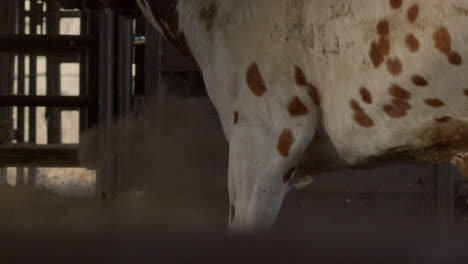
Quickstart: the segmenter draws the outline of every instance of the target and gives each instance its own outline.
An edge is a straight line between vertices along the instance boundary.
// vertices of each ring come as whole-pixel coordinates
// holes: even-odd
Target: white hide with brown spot
[[[229,190],[232,218],[229,224],[229,230],[257,230],[267,228],[273,224],[290,182],[284,182],[284,175],[296,166],[314,173],[373,162],[376,159],[412,159],[431,162],[448,161],[455,154],[468,148],[468,97],[463,93],[468,86],[468,0],[402,0],[402,7],[393,8],[390,0],[373,1],[369,0],[178,0],[180,30],[184,33],[194,57],[202,70],[208,93],[220,116],[226,137],[230,143],[229,172]],[[256,63],[266,90],[260,97],[254,94],[246,79],[247,69]],[[452,39],[446,55],[437,48],[434,33],[445,27]],[[305,85],[299,85],[295,66],[304,71],[304,79],[318,89],[320,105],[316,105]],[[285,158],[281,153],[279,140],[286,129],[292,132],[293,141]],[[307,109],[307,114],[292,116],[287,107],[296,96]],[[199,12],[210,7],[216,11],[209,29]],[[410,98],[400,99],[388,91],[395,84],[411,94]],[[447,55],[452,50],[462,57],[458,65],[449,62]],[[371,57],[372,42],[381,45],[381,57]],[[425,99],[439,99],[444,105],[436,108],[427,104]],[[376,26],[382,21],[388,22],[388,32],[379,33]],[[419,10],[415,16],[415,4]]]

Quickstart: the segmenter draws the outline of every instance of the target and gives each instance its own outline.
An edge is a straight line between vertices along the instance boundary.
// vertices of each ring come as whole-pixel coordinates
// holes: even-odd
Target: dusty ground
[[[224,227],[223,215],[217,214],[216,210],[210,210],[212,205],[197,198],[189,197],[180,197],[178,202],[173,200],[171,205],[166,201],[147,196],[141,196],[137,194],[127,195],[113,202],[99,200],[92,198],[63,197],[44,190],[34,190],[27,188],[14,188],[10,186],[1,186],[0,191],[0,230],[15,230],[19,232],[49,232],[53,233],[84,232],[95,232],[99,230],[110,230],[135,228],[149,230],[169,231],[200,230],[222,231]],[[184,199],[190,200],[195,206],[188,208],[180,202]],[[198,202],[198,207],[194,204]]]
[[[219,122],[213,108],[206,98],[184,99],[168,99],[157,108],[149,100],[139,115],[126,123],[127,127],[122,127],[122,123],[116,124],[112,139],[113,154],[119,156],[119,169],[126,170],[135,190],[145,191],[124,194],[115,201],[103,200],[101,196],[94,198],[80,198],[54,195],[49,191],[7,188],[0,191],[0,217],[3,221],[0,225],[22,230],[33,229],[59,231],[81,230],[126,229],[132,228],[159,231],[224,232],[228,213],[228,201],[226,184],[227,158],[227,144],[222,134]],[[346,176],[334,175],[318,179],[315,186],[288,195],[280,214],[275,230],[279,232],[299,230],[314,230],[344,228],[352,229],[356,226],[381,226],[387,229],[391,226],[397,231],[403,227],[423,225],[434,225],[436,221],[436,197],[428,191],[436,184],[428,179],[421,183],[421,177],[430,173],[431,168],[422,171],[418,166],[405,165],[388,170],[349,172]],[[107,156],[95,148],[95,137],[91,134],[85,143],[82,155],[84,160],[98,167]],[[400,175],[403,171],[412,173],[411,177]],[[123,138],[135,139],[131,141],[118,141]],[[401,194],[392,195],[393,190]],[[339,180],[343,185],[335,185]]]

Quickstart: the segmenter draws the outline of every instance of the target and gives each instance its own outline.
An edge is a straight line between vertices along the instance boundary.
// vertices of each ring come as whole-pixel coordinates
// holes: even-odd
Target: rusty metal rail
[[[88,36],[69,36],[59,35],[55,36],[51,35],[10,35],[0,34],[0,52],[9,53],[33,55],[62,55],[60,54],[68,55],[75,52],[77,55],[95,46],[97,41],[94,37]]]
[[[77,108],[91,105],[97,103],[97,98],[90,96],[37,96],[15,95],[5,95],[0,97],[0,106],[9,106],[32,107],[38,107],[42,106],[47,107],[58,107]]]
[[[79,167],[78,150],[79,149],[78,144],[52,144],[44,145],[28,144],[20,144],[0,145],[0,167],[26,167],[30,166],[39,167]]]

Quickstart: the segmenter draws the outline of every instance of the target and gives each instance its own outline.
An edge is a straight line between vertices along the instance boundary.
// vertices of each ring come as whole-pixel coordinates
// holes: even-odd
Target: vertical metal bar
[[[445,164],[441,165],[434,165],[435,170],[437,179],[437,214],[438,222],[443,225],[451,225],[454,221],[455,202],[454,181],[454,172],[452,166],[449,164]]]
[[[9,72],[10,54],[6,53],[0,53],[0,95],[9,95]],[[0,144],[5,144],[9,142],[8,135],[9,135],[8,130],[10,130],[8,110],[11,109],[8,107],[0,107]],[[4,34],[13,33],[10,30],[10,25],[8,16],[8,12],[10,8],[10,1],[0,2],[0,33]],[[1,175],[1,169],[0,172]]]
[[[35,1],[30,1],[30,8],[31,12],[30,23],[30,35],[37,35],[37,28],[40,24],[42,17],[42,9],[40,5]],[[31,54],[29,64],[29,95],[37,95],[37,57],[32,55]],[[29,137],[28,142],[34,144],[37,140],[36,132],[37,126],[37,112],[35,107],[29,107]],[[28,178],[27,182],[29,186],[34,186],[36,182],[36,169],[33,167],[28,167]]]
[[[14,69],[14,56],[10,54],[0,54],[0,95],[10,95],[13,89]],[[13,34],[16,30],[16,10],[17,0],[8,0],[0,2],[0,33],[5,34]],[[13,137],[12,108],[10,107],[2,107],[0,110],[0,144],[6,144],[10,143]],[[5,184],[7,181],[7,168],[3,167],[0,170],[0,184]]]
[[[54,108],[46,108],[47,126],[47,132],[48,144],[61,144],[61,116],[60,109]],[[47,84],[47,95],[60,95],[60,67],[59,60],[54,56],[47,56],[47,76],[46,80]],[[47,18],[47,22],[46,26],[48,35],[55,35],[59,34],[59,16],[50,16]],[[59,9],[55,1],[49,1],[47,6],[48,12],[54,12],[58,13]]]
[[[133,48],[133,20],[128,19],[121,17],[116,17],[117,25],[117,30],[115,31],[117,35],[117,65],[116,87],[118,110],[118,116],[123,119],[122,125],[125,130],[127,125],[126,116],[130,112],[131,102],[132,78]],[[127,168],[124,164],[122,167],[120,162],[116,162],[115,172],[116,182],[118,192],[123,191],[123,186],[129,188],[130,184],[129,174]],[[124,150],[128,147],[126,138],[120,134],[119,142],[122,142]],[[118,153],[118,158],[123,158],[124,160],[128,160],[127,156],[128,151],[122,151],[121,153]]]
[[[132,105],[133,109],[138,110],[140,109],[140,106],[143,102],[145,94],[145,46],[144,42],[134,46],[134,51],[135,75],[133,100],[132,101]],[[135,33],[135,37],[138,37],[138,40],[145,40],[145,33],[146,21],[143,17],[136,20]]]
[[[118,60],[117,65],[118,70],[117,81],[118,114],[121,117],[125,116],[130,110],[131,104],[132,73],[133,45],[133,25],[132,20],[127,19],[122,17],[117,17],[118,35],[118,54],[117,56]]]
[[[101,145],[100,148],[105,158],[101,168],[99,167],[96,184],[96,189],[99,195],[103,197],[115,197],[117,191],[116,183],[114,179],[112,153],[111,135],[113,111],[114,68],[114,14],[108,9],[100,16],[99,31],[99,105],[99,114],[101,137],[99,141]]]
[[[136,69],[135,80],[135,95],[145,96],[145,45],[137,45],[135,48],[135,65]],[[136,20],[136,26],[135,35],[140,36],[145,36],[145,18],[140,18]]]
[[[150,56],[155,59],[145,61],[145,95],[155,94],[159,97],[158,101],[162,100],[165,94],[161,88],[161,64],[160,35],[149,22],[146,22],[145,33],[145,42],[145,51],[146,57]]]
[[[88,95],[98,98],[100,89],[99,82],[99,60],[100,62],[99,51],[100,47],[98,43],[96,46],[92,47],[89,51],[87,55],[88,65],[89,70],[87,71],[88,75],[87,91]],[[89,19],[89,23],[87,27],[88,34],[96,37],[100,36],[100,17],[97,13],[93,12],[88,12]],[[87,127],[93,127],[97,124],[99,117],[99,108],[97,103],[87,107]]]
[[[36,95],[37,93],[37,58],[34,56],[30,56],[29,75],[29,95]],[[36,143],[37,138],[36,133],[36,108],[34,107],[29,107],[29,138],[28,142],[31,143]]]
[[[100,61],[99,50],[105,48],[101,43],[101,38],[98,38],[97,44],[89,49],[86,55],[88,69],[86,70],[87,74],[87,80],[86,87],[82,87],[82,91],[86,89],[86,94],[98,98],[100,97],[100,75],[99,77],[100,69]],[[101,25],[101,16],[94,12],[86,12],[86,27],[81,28],[88,34],[96,37],[100,36]],[[100,103],[95,103],[86,108],[86,128],[94,127],[98,123],[99,115],[99,109]],[[102,193],[106,191],[101,189],[102,179],[101,175],[103,170],[96,169],[96,177],[95,190],[97,197],[102,197]]]
[[[80,54],[79,63],[79,84],[80,90],[79,94],[80,96],[84,96],[88,95],[87,86],[88,88],[89,78],[89,52],[83,52]],[[89,109],[86,107],[80,107],[79,112],[79,129],[80,135],[89,128],[88,123],[88,118]]]
[[[25,111],[24,107],[17,107],[17,130],[15,136],[18,143],[23,143],[25,139]],[[17,85],[18,89],[17,94],[20,95],[25,95],[25,55],[18,55],[18,74]],[[25,31],[25,0],[20,0],[18,10],[18,34],[24,35]],[[16,185],[24,185],[24,168],[18,166],[16,176]]]
[[[79,94],[82,96],[88,95],[89,79],[89,51],[85,51],[80,54],[79,61],[80,72],[79,73],[79,84],[80,90]],[[89,128],[88,125],[88,108],[82,107],[81,106],[79,116],[79,127],[80,135]],[[91,21],[89,13],[85,12],[82,12],[81,17],[81,35],[90,35],[90,25]],[[81,140],[78,141],[81,142]]]

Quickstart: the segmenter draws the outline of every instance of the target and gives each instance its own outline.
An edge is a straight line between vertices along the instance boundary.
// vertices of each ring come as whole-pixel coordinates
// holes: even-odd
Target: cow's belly
[[[310,145],[309,151],[328,158],[323,161],[331,164],[323,164],[335,168],[339,167],[351,166],[372,165],[371,162],[380,161],[384,162],[398,160],[432,162],[438,162],[449,161],[456,153],[463,152],[468,150],[468,117],[455,117],[444,123],[436,123],[429,114],[428,117],[418,120],[414,126],[405,124],[405,122],[394,123],[390,122],[382,122],[382,126],[387,129],[377,129],[374,135],[356,134],[353,127],[345,128],[337,133],[330,133],[330,142],[315,142]],[[313,163],[316,158],[310,159],[307,161]]]
[[[313,141],[308,147],[298,166],[304,175],[333,171],[345,168],[370,168],[398,161],[413,162],[447,162],[459,152],[466,152],[468,148],[468,116],[465,109],[465,116],[455,115],[449,120],[439,123],[433,119],[438,114],[430,114],[415,120],[413,124],[406,122],[394,122],[390,120],[380,122],[381,128],[375,129],[373,134],[365,133],[358,133],[355,126],[343,127],[338,131],[327,132],[323,129],[319,130]]]
[[[403,7],[397,10],[379,10],[380,2],[373,2],[375,13],[352,6],[360,1],[345,1],[341,3],[350,3],[349,12],[343,12],[342,16],[324,23],[317,27],[316,35],[318,41],[309,63],[323,100],[322,109],[322,126],[327,137],[320,137],[310,144],[301,164],[313,170],[334,169],[347,166],[370,165],[378,161],[409,160],[434,162],[447,161],[458,152],[468,150],[468,47],[468,2],[455,0],[443,1],[403,1]],[[418,13],[410,20],[410,8],[418,5]]]
[[[320,64],[315,70],[323,101],[322,110],[322,124],[330,140],[322,142],[313,142],[309,148],[308,154],[316,150],[323,153],[327,149],[332,148],[324,164],[342,164],[339,159],[348,165],[360,165],[380,160],[393,160],[397,159],[436,162],[449,160],[456,152],[468,150],[468,47],[468,2],[455,0],[442,2],[438,1],[404,1],[403,9],[391,11],[380,19],[357,20],[353,23],[345,17],[332,22],[325,23],[322,29],[324,37],[319,37],[318,48],[323,51],[309,63]],[[419,11],[413,22],[409,22],[412,4],[419,6]]]

